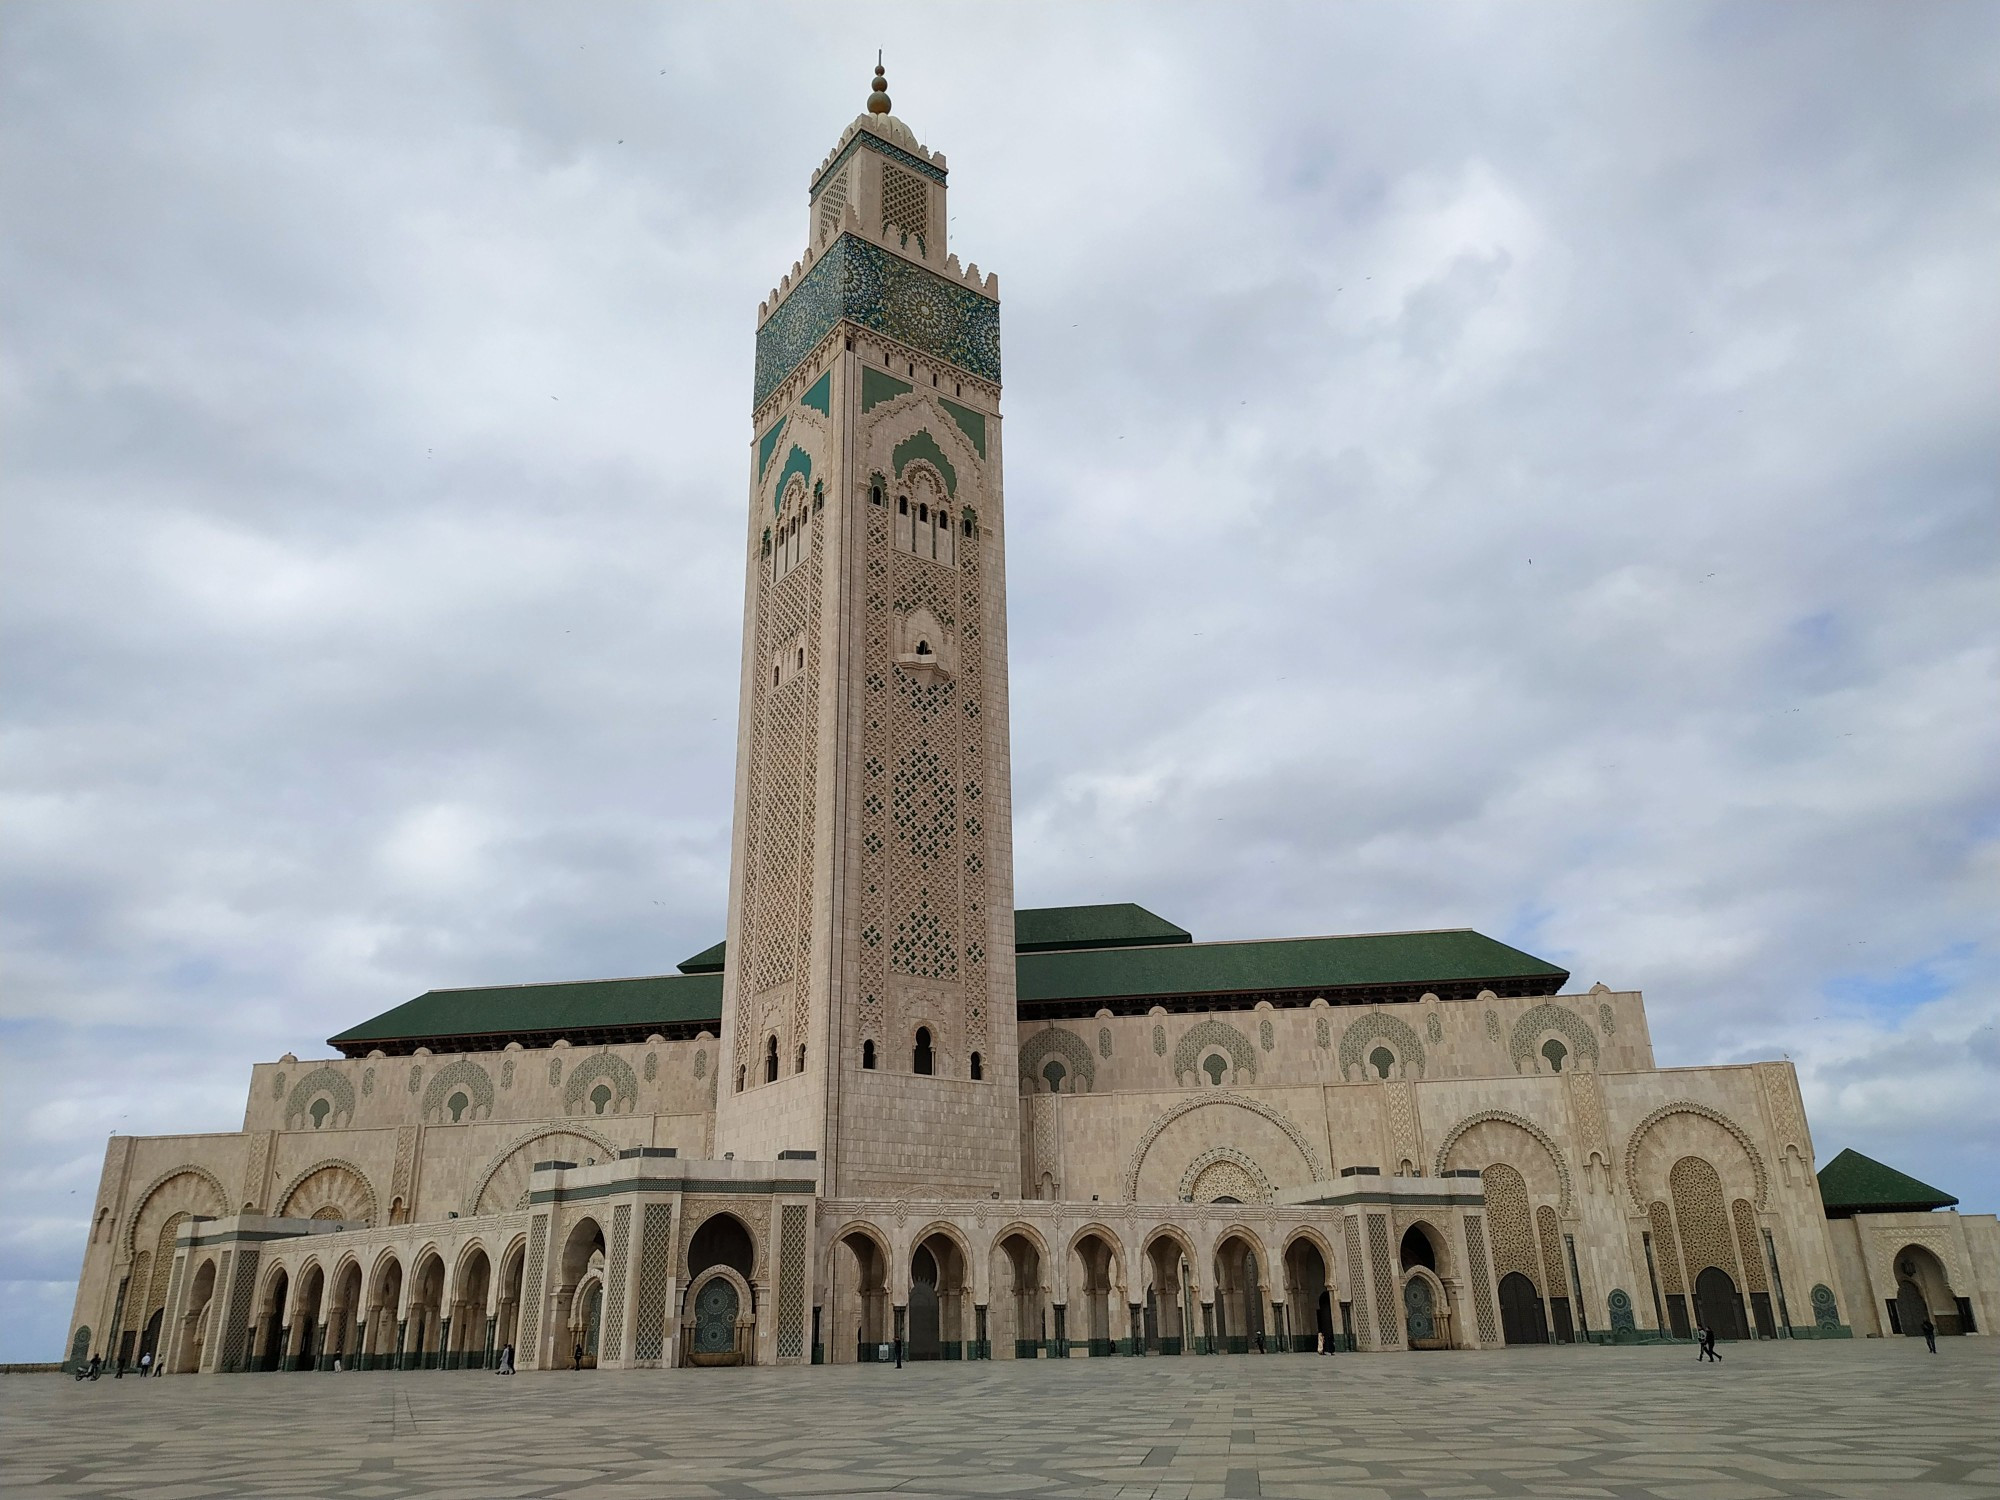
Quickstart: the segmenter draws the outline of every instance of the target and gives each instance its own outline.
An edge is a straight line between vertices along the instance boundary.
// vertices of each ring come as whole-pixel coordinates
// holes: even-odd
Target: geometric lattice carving
[[[1614,1289],[1608,1294],[1607,1303],[1612,1331],[1637,1329],[1631,1296],[1621,1289]]]
[[[374,1189],[358,1166],[342,1159],[325,1159],[310,1166],[296,1176],[278,1201],[278,1218],[329,1218],[363,1222],[371,1228],[379,1223],[379,1209]]]
[[[1840,1325],[1836,1298],[1831,1288],[1823,1284],[1816,1284],[1811,1289],[1810,1298],[1817,1327],[1821,1329],[1837,1329]]]
[[[1453,1149],[1462,1138],[1479,1125],[1496,1122],[1518,1127],[1532,1137],[1546,1152],[1558,1180],[1558,1212],[1567,1216],[1572,1210],[1571,1176],[1564,1154],[1549,1133],[1532,1121],[1508,1111],[1488,1110],[1478,1112],[1459,1121],[1449,1130],[1434,1156],[1433,1175],[1443,1175]]]
[[[1490,1346],[1499,1342],[1499,1333],[1495,1317],[1495,1307],[1482,1221],[1478,1215],[1468,1215],[1464,1221],[1468,1252],[1468,1265],[1481,1344]]]
[[[1536,1209],[1536,1221],[1539,1233],[1545,1279],[1543,1285],[1549,1297],[1567,1296],[1568,1279],[1562,1267],[1558,1219],[1554,1209],[1546,1204]]]
[[[477,1215],[508,1212],[527,1207],[527,1196],[534,1162],[546,1160],[574,1160],[581,1163],[591,1156],[603,1161],[617,1157],[617,1146],[608,1138],[578,1123],[560,1127],[535,1127],[500,1151],[471,1183],[465,1199],[466,1212]]]
[[[136,1198],[137,1206],[127,1221],[124,1238],[125,1254],[130,1257],[138,1250],[137,1231],[151,1208],[162,1219],[176,1212],[198,1214],[208,1217],[220,1217],[230,1212],[228,1194],[218,1179],[206,1169],[190,1163],[178,1166],[158,1175]]]
[[[638,1096],[638,1081],[630,1065],[621,1057],[612,1053],[599,1053],[588,1058],[572,1070],[563,1090],[565,1113],[573,1115],[592,1109],[596,1113],[629,1113],[635,1108]],[[607,1107],[597,1107],[591,1097],[593,1084],[601,1080],[608,1085],[611,1096]]]
[[[780,1360],[801,1358],[804,1352],[806,1239],[807,1235],[807,1208],[802,1205],[791,1204],[782,1206],[779,1251],[779,1280],[777,1304],[777,1355]]]
[[[1316,1151],[1299,1125],[1282,1111],[1251,1096],[1227,1091],[1210,1091],[1185,1098],[1163,1111],[1144,1129],[1128,1154],[1121,1177],[1122,1201],[1137,1202],[1138,1178],[1146,1154],[1163,1131],[1176,1121],[1197,1109],[1226,1106],[1243,1108],[1262,1117],[1282,1130],[1299,1151],[1306,1164],[1308,1180],[1318,1180],[1325,1175]]]
[[[1655,1260],[1664,1292],[1677,1295],[1685,1292],[1670,1211],[1665,1201],[1655,1201],[1648,1208],[1656,1254]]]
[[[1624,1158],[1627,1186],[1635,1206],[1644,1206],[1638,1169],[1640,1148],[1648,1132],[1657,1124],[1675,1113],[1697,1115],[1721,1126],[1735,1138],[1747,1156],[1754,1179],[1753,1205],[1762,1212],[1767,1202],[1768,1176],[1761,1152],[1740,1125],[1719,1111],[1706,1105],[1681,1099],[1652,1110],[1633,1130],[1626,1141]]]
[[[1366,1330],[1370,1320],[1368,1285],[1369,1279],[1367,1263],[1364,1257],[1359,1218],[1349,1214],[1345,1219],[1345,1241],[1349,1290],[1355,1313],[1357,1327]]]
[[[531,1359],[537,1357],[541,1312],[544,1296],[543,1280],[550,1224],[548,1214],[538,1214],[533,1217],[525,1266],[521,1297],[519,1347],[526,1349]]]
[[[921,247],[928,232],[928,189],[924,181],[908,171],[885,163],[882,167],[882,204],[883,228],[885,232],[892,226],[899,228],[904,235],[917,238]]]
[[[1755,1211],[1747,1200],[1738,1198],[1732,1205],[1732,1214],[1737,1237],[1737,1246],[1745,1279],[1747,1290],[1762,1292],[1768,1290],[1764,1259],[1759,1252]]]
[[[667,1288],[673,1265],[672,1209],[668,1203],[645,1204],[642,1225],[639,1278],[635,1316],[634,1359],[638,1361],[657,1361],[663,1357]]]
[[[1510,1056],[1517,1069],[1534,1053],[1537,1040],[1549,1032],[1556,1032],[1568,1039],[1578,1054],[1589,1058],[1594,1065],[1599,1059],[1599,1046],[1596,1034],[1586,1021],[1567,1008],[1551,1004],[1543,1004],[1530,1008],[1514,1025],[1509,1047]]]
[[[1391,1263],[1387,1215],[1378,1213],[1367,1215],[1370,1258],[1379,1341],[1383,1347],[1395,1347],[1402,1342],[1401,1325],[1395,1293],[1395,1278]]]
[[[615,1205],[613,1212],[611,1244],[606,1274],[601,1330],[600,1353],[602,1358],[621,1359],[625,1300],[628,1269],[632,1207],[629,1203]]]
[[[315,1095],[325,1094],[331,1106],[331,1111],[326,1123],[338,1127],[351,1123],[355,1108],[355,1092],[352,1084],[344,1074],[331,1068],[322,1067],[304,1075],[294,1085],[287,1100],[284,1115],[286,1129],[300,1128],[305,1123],[309,1107]]]
[[[1245,1081],[1254,1083],[1257,1073],[1257,1060],[1250,1042],[1240,1031],[1221,1021],[1211,1019],[1197,1023],[1181,1036],[1174,1049],[1173,1070],[1177,1085],[1189,1074],[1199,1079],[1198,1066],[1203,1053],[1212,1048],[1218,1048],[1228,1053],[1235,1069],[1245,1075]]]
[[[1716,1168],[1703,1158],[1688,1156],[1677,1161],[1668,1175],[1681,1249],[1689,1275],[1698,1277],[1701,1271],[1714,1266],[1737,1278],[1731,1242],[1733,1238],[1726,1215],[1721,1180]]]
[[[1090,1092],[1094,1084],[1095,1062],[1087,1045],[1082,1038],[1064,1028],[1052,1026],[1033,1034],[1020,1048],[1018,1058],[1020,1076],[1029,1086],[1031,1092],[1047,1085],[1042,1071],[1049,1058],[1060,1058],[1068,1067],[1067,1092],[1080,1093]]]
[[[1542,1276],[1535,1251],[1529,1199],[1524,1179],[1516,1169],[1504,1163],[1493,1163],[1483,1173],[1487,1219],[1490,1226],[1495,1270],[1500,1279],[1513,1272],[1525,1275],[1542,1291]]]
[[[454,1124],[460,1119],[472,1120],[491,1116],[494,1097],[494,1088],[490,1077],[484,1068],[468,1059],[460,1058],[436,1070],[424,1094],[422,1112],[425,1120],[437,1123],[445,1122],[448,1100],[453,1093],[463,1091],[469,1102],[460,1104],[461,1114],[450,1117]]]
[[[1342,1077],[1348,1077],[1350,1069],[1359,1070],[1356,1076],[1375,1077],[1365,1066],[1371,1043],[1385,1043],[1395,1054],[1401,1076],[1424,1077],[1426,1058],[1424,1046],[1412,1029],[1398,1017],[1378,1010],[1358,1019],[1344,1030],[1339,1047],[1339,1061]]]
[[[1178,1194],[1182,1200],[1202,1204],[1226,1200],[1246,1204],[1272,1201],[1273,1191],[1267,1177],[1252,1159],[1236,1149],[1224,1146],[1212,1148],[1196,1158],[1182,1175]]]
[[[222,1371],[236,1371],[245,1368],[247,1347],[250,1333],[249,1322],[261,1252],[247,1247],[239,1252],[234,1280],[232,1284],[224,1331]]]

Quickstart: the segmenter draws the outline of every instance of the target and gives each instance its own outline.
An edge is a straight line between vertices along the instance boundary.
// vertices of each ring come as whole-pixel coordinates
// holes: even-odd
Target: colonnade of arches
[[[869,1362],[901,1354],[908,1360],[1207,1354],[1352,1349],[1355,1345],[1351,1316],[1338,1298],[1331,1247],[1316,1231],[1300,1228],[1287,1233],[1275,1254],[1250,1228],[1230,1227],[1204,1255],[1188,1232],[1172,1227],[1155,1227],[1136,1248],[1137,1272],[1130,1271],[1122,1238],[1108,1226],[1085,1226],[1056,1248],[1035,1224],[1012,1224],[992,1236],[982,1275],[974,1259],[979,1253],[955,1226],[938,1224],[914,1236],[898,1266],[887,1238],[876,1225],[856,1222],[835,1233],[820,1285],[814,1342],[825,1360]]]

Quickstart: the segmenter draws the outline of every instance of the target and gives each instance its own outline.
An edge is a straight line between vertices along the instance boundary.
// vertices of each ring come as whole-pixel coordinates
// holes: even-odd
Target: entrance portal
[[[1405,1283],[1404,1296],[1408,1340],[1412,1348],[1421,1347],[1436,1340],[1435,1301],[1434,1292],[1429,1282],[1421,1276],[1413,1276]]]
[[[1504,1342],[1508,1344],[1544,1344],[1549,1341],[1546,1321],[1542,1303],[1532,1281],[1520,1272],[1510,1272],[1501,1279],[1498,1289]]]
[[[701,1289],[695,1301],[693,1354],[695,1361],[702,1364],[734,1363],[736,1359],[735,1338],[740,1305],[736,1288],[726,1277],[717,1276]]]
[[[1699,1324],[1712,1330],[1718,1340],[1739,1340],[1748,1338],[1743,1302],[1731,1277],[1718,1267],[1710,1266],[1700,1272],[1695,1281],[1696,1314]]]

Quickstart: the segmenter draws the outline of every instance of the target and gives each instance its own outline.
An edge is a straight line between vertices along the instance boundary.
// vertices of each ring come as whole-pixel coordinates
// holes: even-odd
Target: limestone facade
[[[490,1368],[511,1347],[521,1367],[798,1363],[876,1358],[885,1346],[945,1359],[1489,1348],[1525,1341],[1677,1338],[1702,1321],[1731,1336],[1824,1337],[1878,1331],[1903,1282],[1981,1329],[1999,1309],[2000,1239],[1990,1218],[1891,1214],[1828,1226],[1813,1171],[1814,1145],[1789,1063],[1658,1069],[1637,992],[1558,993],[1561,971],[1479,938],[1542,975],[1483,987],[1422,957],[1362,984],[1304,979],[1167,996],[1019,1003],[1012,872],[997,279],[946,254],[946,163],[894,119],[882,89],[812,179],[808,250],[760,310],[745,532],[745,635],[726,959],[712,1010],[685,979],[651,1026],[641,999],[595,1018],[512,994],[509,1015],[453,1001],[455,1021],[345,1046],[350,1056],[256,1065],[240,1132],[111,1140],[72,1321],[71,1357],[157,1355],[172,1374],[267,1369]]]

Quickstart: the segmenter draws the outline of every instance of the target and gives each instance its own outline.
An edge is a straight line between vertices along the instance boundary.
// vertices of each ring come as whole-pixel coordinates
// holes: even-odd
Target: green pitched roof
[[[1017,953],[1192,943],[1191,933],[1132,902],[1017,910],[1014,916]]]
[[[527,1045],[545,1045],[560,1035],[582,1045],[608,1032],[621,1040],[635,1032],[690,1035],[719,1022],[722,1006],[722,976],[712,973],[430,991],[327,1040],[351,1057],[375,1048],[406,1051],[421,1043],[440,1051],[489,1050],[516,1039]]]
[[[1824,1208],[1829,1217],[1848,1217],[1857,1213],[1925,1211],[1955,1206],[1959,1199],[1849,1148],[1842,1151],[1817,1173]]]
[[[1213,1004],[1245,1007],[1266,994],[1293,1005],[1320,993],[1339,1003],[1379,1003],[1434,991],[1449,999],[1466,999],[1485,987],[1503,994],[1554,994],[1569,977],[1567,971],[1469,929],[1195,944],[1186,931],[1135,904],[1023,909],[1016,913],[1018,997],[1025,1017],[1091,1012],[1105,1006],[1134,1014],[1160,1002],[1185,1011]],[[330,1038],[328,1043],[355,1057],[377,1047],[387,1052],[492,1050],[512,1041],[538,1047],[563,1036],[580,1045],[645,1036],[689,1037],[719,1024],[725,944],[718,943],[681,962],[679,974],[625,979],[433,990]]]
[[[1463,930],[1270,940],[1022,954],[1017,964],[1017,995],[1022,1002],[1272,991],[1331,990],[1421,984],[1434,986],[1512,980],[1542,981],[1551,992],[1569,977],[1567,971],[1473,931]]]

